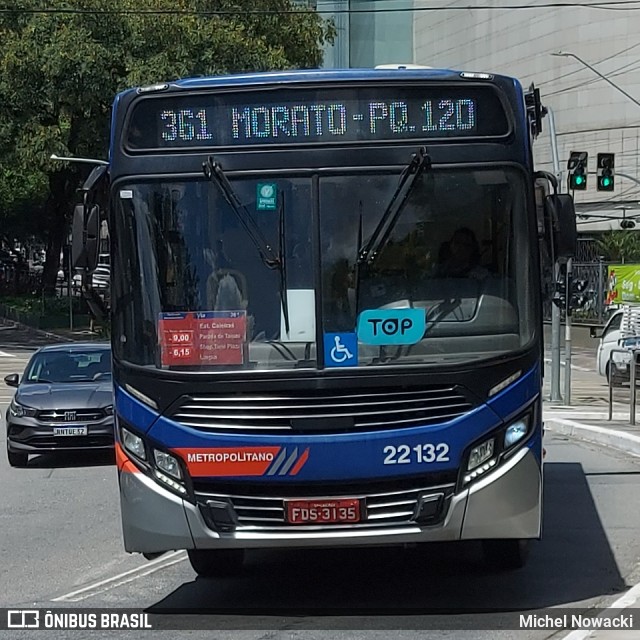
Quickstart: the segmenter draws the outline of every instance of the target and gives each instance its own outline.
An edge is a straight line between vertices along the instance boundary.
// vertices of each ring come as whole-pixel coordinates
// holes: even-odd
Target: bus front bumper
[[[541,533],[542,477],[540,462],[531,449],[524,446],[493,471],[486,474],[469,486],[447,497],[440,520],[435,524],[420,524],[411,519],[400,523],[367,523],[327,527],[271,526],[248,526],[239,520],[219,528],[204,516],[202,506],[186,501],[158,484],[127,461],[120,471],[121,503],[125,549],[130,552],[155,553],[184,549],[262,548],[396,545],[426,542],[501,538],[526,539],[539,538]]]

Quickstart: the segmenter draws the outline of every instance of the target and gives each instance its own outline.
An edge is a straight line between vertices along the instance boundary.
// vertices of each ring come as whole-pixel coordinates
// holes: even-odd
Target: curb
[[[5,319],[7,318],[0,317],[0,324],[7,326],[13,326],[21,330],[53,340],[63,342],[77,342],[72,338],[71,338],[32,327],[13,320]]]
[[[554,433],[604,446],[615,449],[634,456],[640,457],[640,437],[633,434],[606,428],[583,424],[572,420],[553,417],[544,420],[545,428]]]

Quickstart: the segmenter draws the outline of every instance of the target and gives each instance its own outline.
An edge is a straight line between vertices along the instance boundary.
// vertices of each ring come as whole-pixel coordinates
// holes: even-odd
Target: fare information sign
[[[244,344],[246,340],[246,311],[209,311],[207,312],[179,312],[161,313],[159,319],[159,335],[161,350],[162,366],[196,366],[241,365],[244,361]]]

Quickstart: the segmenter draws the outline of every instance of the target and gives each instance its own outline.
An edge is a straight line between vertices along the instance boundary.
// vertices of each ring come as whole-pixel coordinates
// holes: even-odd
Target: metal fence
[[[584,280],[588,283],[584,294],[587,302],[581,307],[573,311],[573,321],[579,323],[605,322],[608,314],[605,304],[607,289],[607,275],[608,265],[600,254],[597,239],[588,237],[578,239],[576,255],[572,263],[573,280]],[[551,302],[545,301],[544,306],[544,319],[548,321],[551,317]]]

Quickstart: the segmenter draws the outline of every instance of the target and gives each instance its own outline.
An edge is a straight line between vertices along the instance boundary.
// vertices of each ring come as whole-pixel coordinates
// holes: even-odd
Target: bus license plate
[[[86,436],[88,432],[87,426],[76,426],[72,427],[53,427],[53,436]]]
[[[286,501],[287,522],[294,524],[317,524],[340,523],[356,523],[360,521],[360,499],[338,499],[334,500],[306,500]]]

